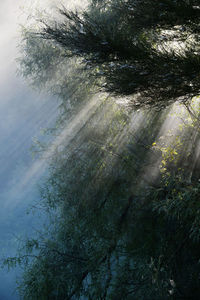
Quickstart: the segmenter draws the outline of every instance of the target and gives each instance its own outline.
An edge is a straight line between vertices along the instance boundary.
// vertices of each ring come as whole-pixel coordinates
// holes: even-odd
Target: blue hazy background
[[[26,214],[30,207],[34,202],[39,200],[38,184],[45,170],[44,164],[37,159],[33,159],[30,150],[34,137],[42,138],[40,133],[43,128],[49,127],[54,123],[57,109],[57,101],[49,96],[32,90],[24,80],[17,75],[17,67],[16,58],[20,55],[18,46],[20,42],[19,24],[22,18],[23,0],[1,0],[0,3],[0,254],[1,258],[10,255],[15,255],[19,238],[30,234],[34,227],[40,227],[39,221],[42,218],[38,216],[37,210],[34,214]],[[9,272],[5,269],[0,270],[0,300],[13,300],[18,299],[17,295],[14,291],[15,287],[16,276],[20,274],[20,269],[13,270]],[[34,1],[26,0],[26,4],[31,10]],[[43,1],[35,1],[36,4]]]

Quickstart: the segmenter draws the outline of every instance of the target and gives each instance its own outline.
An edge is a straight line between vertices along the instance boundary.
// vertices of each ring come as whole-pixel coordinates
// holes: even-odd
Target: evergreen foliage
[[[61,8],[62,22],[44,22],[43,30],[36,33],[25,32],[21,65],[22,75],[30,79],[33,85],[45,87],[61,99],[61,115],[56,125],[54,146],[50,145],[45,153],[50,154],[49,176],[41,190],[40,204],[49,216],[49,222],[36,238],[29,238],[16,257],[7,259],[3,262],[11,267],[19,263],[25,269],[18,287],[21,298],[25,300],[47,299],[72,300],[78,299],[99,300],[137,300],[198,299],[200,292],[199,280],[200,276],[199,256],[200,246],[200,209],[199,198],[200,194],[199,171],[199,113],[200,109],[198,96],[188,103],[190,98],[199,94],[199,1],[171,1],[109,0],[105,1],[93,0],[84,12],[74,12]],[[170,131],[164,136],[160,136],[160,130],[170,110],[156,111],[152,107],[161,108],[178,98],[183,100],[184,113],[179,112],[177,117],[182,119],[176,134]],[[96,93],[103,90],[118,95],[133,95],[133,104],[137,107],[151,105],[151,111],[133,111],[116,103],[117,96],[112,98],[102,93]]]
[[[200,248],[199,237],[199,199],[200,185],[198,180],[187,181],[185,170],[177,168],[182,157],[178,154],[180,150],[179,143],[175,147],[173,153],[162,146],[158,151],[158,142],[154,142],[158,134],[158,129],[163,122],[165,115],[161,117],[159,112],[152,111],[146,119],[144,128],[134,128],[129,114],[118,107],[115,103],[103,101],[88,121],[69,143],[65,139],[62,144],[62,149],[58,148],[51,161],[49,178],[41,192],[41,205],[49,214],[49,224],[46,229],[42,230],[37,239],[29,239],[17,257],[7,261],[7,264],[19,263],[26,267],[19,288],[22,299],[142,299],[198,299],[199,291],[199,252]],[[148,182],[141,183],[144,168],[153,166],[154,161],[148,158],[150,151],[156,162],[160,156],[160,151],[170,152],[164,156],[166,169],[154,183]],[[186,136],[180,137],[183,142],[187,139],[188,132]],[[187,126],[189,132],[194,129]],[[178,158],[173,155],[176,151]],[[138,112],[139,117],[143,114]]]
[[[99,82],[100,88],[118,95],[133,95],[133,101],[137,93],[136,105],[150,105],[162,107],[177,99],[187,102],[192,97],[199,94],[199,51],[200,47],[199,40],[199,26],[200,10],[198,1],[176,1],[170,0],[154,1],[150,0],[140,1],[129,1],[113,0],[111,1],[93,1],[85,11],[81,12],[68,11],[64,8],[60,9],[60,13],[64,18],[61,22],[45,23],[43,30],[40,34],[41,38],[52,40],[61,45],[67,57],[78,57],[82,58],[83,67],[90,69],[93,76],[104,79],[105,83]]]

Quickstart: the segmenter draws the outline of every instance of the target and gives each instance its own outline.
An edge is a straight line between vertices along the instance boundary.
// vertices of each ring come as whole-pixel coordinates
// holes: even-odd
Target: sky
[[[25,80],[17,75],[17,63],[16,58],[20,56],[19,48],[20,42],[20,28],[19,24],[26,24],[30,22],[30,17],[36,8],[39,10],[47,9],[51,12],[55,11],[55,6],[60,4],[62,1],[54,0],[0,0],[0,167],[0,256],[15,255],[18,238],[31,234],[33,228],[38,227],[38,214],[26,214],[30,207],[34,202],[39,200],[38,184],[45,171],[45,163],[37,158],[33,159],[30,150],[34,137],[42,138],[41,133],[42,129],[53,126],[58,110],[58,100],[46,94],[32,89]],[[15,281],[19,270],[8,272],[5,270],[0,270],[0,300],[17,300],[18,296],[14,291],[16,286]],[[85,119],[88,114],[96,104],[95,98],[69,125],[55,141],[56,145],[78,130],[77,124],[80,119]],[[173,118],[168,118],[165,122],[160,130],[159,136],[163,135],[176,124]],[[68,7],[87,4],[87,0],[66,0],[62,2]],[[150,177],[148,169],[145,176]],[[55,148],[49,148],[50,154]],[[154,170],[158,170],[157,164]]]
[[[44,164],[41,164],[38,159],[33,159],[30,149],[33,142],[33,138],[37,137],[41,138],[41,129],[53,126],[57,112],[57,100],[45,94],[34,91],[28,85],[28,83],[17,75],[17,69],[18,67],[16,59],[20,55],[18,46],[20,43],[20,28],[19,24],[26,24],[28,13],[31,13],[34,7],[47,4],[53,7],[53,1],[39,1],[1,0],[0,3],[0,95],[0,199],[0,256],[14,255],[17,247],[17,238],[27,235],[38,225],[37,212],[34,216],[27,213],[29,206],[39,199],[38,183],[44,171]],[[9,273],[5,270],[0,270],[0,300],[14,300],[19,299],[14,291],[15,287],[16,273],[20,272],[11,271]]]
[[[64,1],[54,0],[1,0],[0,3],[0,167],[0,257],[12,256],[16,254],[16,250],[19,238],[30,235],[34,228],[38,227],[38,214],[27,214],[30,208],[39,198],[38,185],[45,171],[46,164],[37,158],[33,160],[30,148],[33,144],[33,139],[36,137],[42,139],[41,133],[42,129],[49,128],[54,124],[58,110],[58,100],[44,93],[33,90],[24,79],[17,75],[17,71],[19,67],[16,60],[20,55],[20,35],[21,25],[30,25],[31,21],[31,16],[40,11],[47,11],[51,14],[55,14],[55,7],[64,3],[66,7],[71,8],[88,2],[85,0]],[[0,271],[0,300],[17,300],[18,297],[15,291],[16,285],[16,278],[20,273],[19,269],[8,272],[4,269]]]

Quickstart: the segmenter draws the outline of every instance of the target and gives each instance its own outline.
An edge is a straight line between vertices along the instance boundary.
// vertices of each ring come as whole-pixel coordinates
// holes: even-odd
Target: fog
[[[1,70],[0,75],[0,161],[1,165],[0,172],[0,192],[1,190],[0,203],[1,207],[0,214],[0,248],[1,258],[6,256],[15,254],[18,238],[29,234],[34,226],[38,226],[37,212],[35,215],[27,215],[27,211],[31,204],[39,199],[37,184],[44,171],[44,165],[41,167],[38,160],[33,160],[30,149],[34,137],[41,137],[40,130],[51,126],[54,122],[57,111],[57,100],[46,95],[32,90],[24,80],[17,75],[17,65],[16,58],[20,55],[18,46],[20,43],[20,28],[19,24],[28,22],[27,15],[33,11],[35,6],[45,5],[45,1],[36,1],[1,0],[0,5],[0,66]],[[8,272],[4,268],[0,273],[0,299],[5,300],[18,299],[15,289],[15,285],[16,275],[19,274],[19,270]],[[39,166],[35,172],[32,171],[35,165]],[[53,5],[53,1],[46,1],[47,2]]]

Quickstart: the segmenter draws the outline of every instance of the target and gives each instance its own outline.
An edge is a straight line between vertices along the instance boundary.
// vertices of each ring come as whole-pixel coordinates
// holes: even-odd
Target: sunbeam
[[[128,299],[188,299],[195,288],[194,299],[199,293],[199,252],[200,242],[199,223],[200,207],[199,203],[200,138],[199,55],[199,9],[197,1],[157,1],[43,0],[3,0],[0,4],[0,41],[3,46],[0,50],[0,128],[1,132],[0,181],[1,196],[0,227],[1,264],[11,269],[18,265],[23,268],[18,284],[19,294],[22,299]],[[13,274],[8,278],[3,270],[0,274],[0,300],[19,300],[18,294],[10,294],[15,286]],[[21,236],[26,236],[26,242],[22,241]],[[17,247],[17,240],[20,235],[20,243]]]

